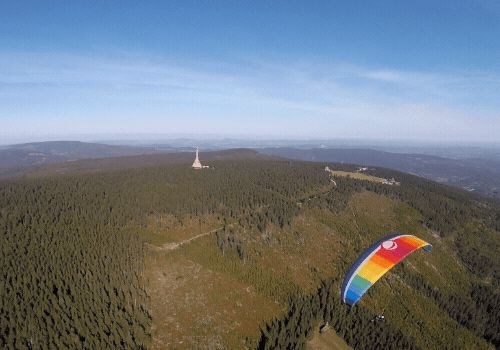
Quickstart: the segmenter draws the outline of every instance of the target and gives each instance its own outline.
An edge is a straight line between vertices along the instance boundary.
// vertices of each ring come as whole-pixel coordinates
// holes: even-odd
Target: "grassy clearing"
[[[259,294],[253,286],[239,282],[229,275],[212,270],[181,254],[163,254],[152,254],[148,259],[147,273],[149,280],[153,321],[152,330],[152,349],[176,348],[181,349],[206,348],[228,348],[235,349],[247,346],[254,347],[260,334],[259,324],[263,326],[264,322],[283,312],[283,308]]]
[[[456,286],[448,283],[459,275],[463,276],[463,266],[457,263],[444,242],[421,224],[421,215],[405,203],[368,192],[353,194],[344,212],[335,214],[326,209],[318,208],[305,209],[293,219],[291,225],[283,229],[269,224],[264,233],[240,231],[246,253],[245,261],[232,252],[221,253],[213,236],[205,236],[170,252],[150,252],[146,269],[150,284],[151,298],[153,348],[255,348],[260,334],[259,329],[272,319],[281,317],[287,309],[287,299],[297,293],[313,293],[322,279],[334,276],[341,277],[348,266],[371,242],[391,232],[404,232],[416,235],[432,243],[435,250],[431,253],[417,252],[411,256],[405,264],[388,273],[366,295],[361,303],[376,314],[384,312],[389,322],[397,322],[396,326],[410,336],[421,347],[428,348],[436,344],[482,348],[486,344],[453,320],[435,304],[413,290],[401,278],[407,269],[421,273],[444,293],[453,294]],[[157,242],[164,242],[166,238],[177,241],[197,234],[196,222],[194,218],[189,224],[171,226],[164,220],[155,220],[149,227],[154,235],[163,232]],[[345,348],[346,343],[331,331],[324,334],[316,334],[308,344],[309,349]],[[442,325],[453,331],[436,338],[427,334],[439,335]],[[214,218],[203,218],[210,226],[219,224]],[[449,337],[456,333],[461,337]],[[189,234],[189,228],[196,231]],[[462,280],[455,283],[468,283]]]
[[[286,299],[298,291],[309,293],[315,290],[322,279],[339,274],[345,259],[345,248],[351,240],[344,235],[353,232],[357,232],[367,225],[375,228],[373,233],[380,234],[392,226],[398,217],[394,210],[400,207],[393,201],[367,192],[355,195],[344,213],[334,215],[326,210],[308,210],[293,219],[291,227],[284,230],[270,224],[263,234],[245,232],[246,240],[247,261],[242,261],[234,254],[229,253],[222,255],[211,236],[203,237],[168,253],[150,252],[146,269],[150,284],[151,298],[153,348],[171,347],[180,348],[191,348],[203,345],[226,348],[238,348],[256,345],[260,333],[258,328],[274,317],[280,317],[287,308]],[[157,242],[174,241],[193,236],[188,229],[196,230],[196,220],[186,221],[182,227],[171,218],[151,218],[148,228],[152,234],[151,239]],[[204,218],[204,222],[218,223],[212,218]],[[405,212],[401,217],[411,215]],[[412,221],[413,217],[405,219]]]
[[[188,239],[202,233],[207,232],[222,226],[222,222],[212,215],[206,215],[198,217],[186,217],[181,220],[170,214],[164,214],[156,213],[148,216],[146,228],[138,233],[144,238],[147,243],[158,246],[168,243],[177,243]]]
[[[330,329],[323,333],[319,333],[319,326],[314,333],[312,339],[307,342],[306,350],[352,350],[352,348],[340,337],[336,334],[334,330]]]
[[[378,177],[359,172],[355,172],[337,171],[332,170],[330,172],[332,176],[339,176],[351,178],[361,180],[371,181],[372,182],[383,183],[385,179]]]
[[[345,235],[368,225],[378,233],[383,232],[395,221],[395,202],[371,193],[361,193],[354,196],[345,212],[337,215],[321,210],[308,210],[293,219],[291,227],[284,230],[270,224],[263,235],[246,232],[247,261],[243,262],[233,254],[221,254],[211,236],[203,237],[169,253],[150,252],[146,270],[150,282],[151,298],[153,348],[173,347],[178,348],[191,348],[203,345],[226,348],[240,348],[244,346],[255,345],[260,334],[259,327],[274,317],[280,317],[286,309],[286,299],[297,292],[310,293],[316,289],[321,280],[340,273],[346,245],[350,244]],[[184,239],[194,235],[188,230],[198,231],[197,220],[185,220],[182,226],[170,217],[151,217],[149,223],[148,230],[151,234],[150,241],[159,243]],[[204,218],[204,222],[210,222],[213,226],[218,224],[214,218]]]

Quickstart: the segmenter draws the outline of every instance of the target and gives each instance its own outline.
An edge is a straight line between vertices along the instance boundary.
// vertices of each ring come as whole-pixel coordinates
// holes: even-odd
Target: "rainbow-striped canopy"
[[[406,257],[417,249],[422,248],[426,251],[431,251],[432,245],[413,235],[403,234],[398,233],[387,236],[375,243],[364,252],[356,261],[349,270],[342,285],[341,291],[342,301],[347,304],[352,306],[363,296],[368,289],[390,269]]]

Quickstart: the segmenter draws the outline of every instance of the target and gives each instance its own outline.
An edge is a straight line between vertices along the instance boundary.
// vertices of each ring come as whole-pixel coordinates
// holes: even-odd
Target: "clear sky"
[[[402,139],[433,141],[500,142],[500,2],[495,0],[459,1],[238,1],[42,1],[2,0],[0,4],[0,141],[39,138],[76,138],[82,134],[207,134],[268,137]]]

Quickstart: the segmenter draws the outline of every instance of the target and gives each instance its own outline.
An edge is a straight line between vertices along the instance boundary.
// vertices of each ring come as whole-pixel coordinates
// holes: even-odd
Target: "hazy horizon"
[[[271,135],[231,134],[185,134],[181,133],[167,134],[146,133],[142,134],[126,133],[121,134],[105,133],[101,134],[78,134],[56,135],[20,135],[8,137],[0,137],[0,146],[45,142],[71,141],[93,143],[125,145],[146,145],[176,143],[185,140],[203,142],[236,142],[261,144],[265,145],[274,142],[281,145],[290,146],[306,144],[333,147],[351,147],[389,146],[426,147],[441,147],[445,148],[460,147],[471,147],[500,148],[500,142],[452,140],[392,139],[347,137],[343,138],[300,137]]]
[[[493,1],[477,1],[405,4],[395,1],[374,4],[334,4],[327,2],[300,4],[258,2],[250,4],[220,3],[210,5],[193,2],[136,4],[130,1],[125,7],[82,2],[60,3],[52,6],[30,3],[1,3],[0,12],[0,144],[13,140],[40,140],[62,135],[71,139],[84,135],[172,134],[249,135],[265,138],[406,140],[423,142],[500,143],[500,6]]]

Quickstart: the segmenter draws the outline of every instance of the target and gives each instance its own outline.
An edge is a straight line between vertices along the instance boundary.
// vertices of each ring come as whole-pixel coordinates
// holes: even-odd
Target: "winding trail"
[[[175,250],[182,246],[205,236],[213,234],[218,231],[224,228],[224,225],[206,232],[201,233],[192,237],[179,242],[174,242],[166,243],[160,246],[155,245],[146,243],[149,249],[159,252],[163,251],[167,252]],[[300,201],[310,200],[310,198],[314,198],[319,195],[324,194],[328,192],[335,187],[330,184],[317,191],[313,192],[302,196],[296,199],[288,199],[278,192],[272,191],[276,194],[284,198],[285,199],[293,202]],[[226,227],[231,227],[236,223],[231,223],[226,225]],[[271,205],[265,205],[260,209],[269,207]]]
[[[151,245],[153,244],[147,244],[147,245],[151,250],[156,251],[172,251],[178,248],[195,240],[214,233],[224,228],[224,226],[219,227],[206,232],[201,233],[192,237],[179,242],[174,242],[166,243],[161,246]],[[229,224],[225,227],[230,227],[234,224]]]

